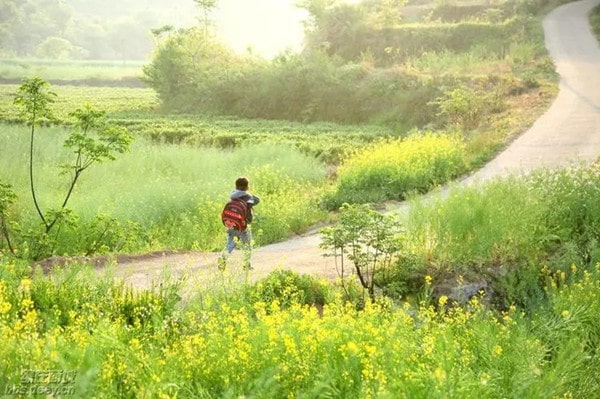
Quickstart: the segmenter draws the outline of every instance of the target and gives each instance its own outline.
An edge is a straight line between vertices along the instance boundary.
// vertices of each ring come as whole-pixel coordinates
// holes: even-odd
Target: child
[[[242,242],[245,253],[245,257],[243,266],[244,270],[252,270],[251,262],[252,240],[251,230],[248,228],[253,219],[252,208],[260,202],[260,198],[248,192],[249,183],[247,177],[239,177],[235,182],[235,188],[230,194],[230,199],[236,199],[243,200],[248,206],[248,210],[246,214],[246,227],[242,230],[238,230],[234,228],[228,228],[227,233],[227,241],[226,246],[221,255],[218,262],[219,269],[222,270],[226,267],[228,255],[232,253],[236,246],[236,239]]]

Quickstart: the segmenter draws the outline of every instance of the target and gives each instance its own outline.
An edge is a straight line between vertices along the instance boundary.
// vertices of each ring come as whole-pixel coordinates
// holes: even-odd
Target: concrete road
[[[525,173],[539,167],[552,168],[567,164],[572,161],[594,161],[600,154],[600,47],[590,28],[588,16],[591,9],[600,3],[600,0],[585,0],[563,5],[551,12],[544,20],[543,25],[546,45],[560,76],[559,94],[545,114],[537,120],[531,128],[519,137],[506,149],[484,167],[464,181],[466,185],[476,181],[484,181],[498,175]]]

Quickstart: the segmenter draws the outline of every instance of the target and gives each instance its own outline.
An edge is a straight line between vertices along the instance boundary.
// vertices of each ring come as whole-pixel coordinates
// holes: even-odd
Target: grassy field
[[[219,201],[215,202],[214,192],[224,190],[234,179],[234,174],[247,174],[255,183],[257,194],[263,190],[263,180],[267,181],[266,192],[276,192],[279,199],[269,198],[273,207],[266,210],[256,227],[265,233],[257,236],[259,243],[274,242],[327,217],[321,205],[333,211],[344,202],[365,202],[404,198],[413,191],[424,192],[476,167],[489,158],[511,138],[532,123],[552,99],[552,86],[548,85],[503,99],[502,111],[487,115],[477,115],[479,127],[465,135],[460,126],[470,121],[448,107],[455,124],[450,130],[430,132],[432,136],[454,136],[448,151],[441,151],[438,159],[420,166],[420,162],[405,162],[405,154],[423,154],[423,148],[435,148],[421,142],[429,137],[420,131],[403,132],[380,126],[353,126],[328,123],[304,123],[284,121],[250,120],[161,113],[154,94],[150,89],[53,86],[58,100],[51,106],[60,129],[45,127],[39,133],[35,161],[44,168],[39,173],[45,194],[51,198],[43,206],[57,206],[65,183],[45,176],[56,176],[57,169],[51,170],[65,156],[60,143],[74,123],[68,113],[86,103],[107,111],[108,121],[127,128],[135,138],[134,152],[115,163],[103,166],[84,178],[72,202],[81,221],[80,229],[61,230],[61,241],[50,253],[66,254],[123,251],[138,252],[168,247],[182,249],[217,249],[219,222],[210,216],[218,213]],[[9,124],[1,125],[4,157],[3,180],[17,186],[21,204],[12,213],[25,222],[17,231],[21,240],[26,242],[34,222],[25,214],[33,208],[25,206],[27,175],[13,171],[26,165],[27,128],[18,126],[24,121],[13,101],[17,85],[2,85],[1,89],[0,118]],[[369,155],[376,147],[385,158],[386,142],[398,145],[398,162],[405,165],[403,179],[397,179],[397,165]],[[296,192],[311,192],[310,199],[298,206],[285,204],[284,198]],[[213,182],[188,179],[192,168],[208,170]],[[306,171],[319,171],[320,179],[297,178],[295,168]],[[106,182],[127,192],[136,192],[132,197],[105,189]],[[159,165],[167,165],[168,171],[148,169],[148,159]],[[460,93],[461,98],[480,98],[477,91]],[[196,187],[209,186],[209,193],[201,198]],[[161,188],[170,186],[169,180],[176,181],[177,193]],[[230,162],[239,166],[233,170],[218,160],[225,161],[232,154]],[[452,106],[454,92],[439,101]],[[278,206],[286,207],[283,217],[274,217]],[[99,244],[95,241],[99,234],[104,234],[105,244]],[[36,250],[26,247],[21,249],[30,257]],[[214,170],[229,169],[227,177]],[[281,149],[282,153],[272,154],[270,148]],[[287,159],[297,163],[288,169]],[[244,154],[244,161],[236,159],[237,154]],[[107,235],[101,232],[110,226]],[[169,199],[162,198],[167,190]],[[119,198],[115,203],[108,198]]]
[[[140,138],[134,144],[130,152],[119,157],[117,161],[99,165],[83,175],[69,205],[80,219],[79,228],[63,231],[56,249],[57,253],[87,252],[99,233],[95,230],[110,226],[104,251],[144,251],[163,248],[220,249],[223,231],[218,215],[237,176],[248,175],[252,183],[252,189],[263,196],[264,203],[257,211],[256,230],[265,232],[256,235],[258,243],[278,241],[293,232],[300,232],[324,216],[315,204],[319,186],[323,185],[326,174],[325,166],[288,145],[245,145],[233,150],[224,150],[177,145],[159,145]],[[26,127],[2,126],[1,147],[13,149],[1,158],[0,179],[12,182],[20,199],[13,211],[21,225],[20,229],[23,233],[37,225],[29,191],[28,162],[28,136]],[[46,128],[39,132],[35,162],[36,184],[42,208],[46,209],[60,206],[66,192],[67,177],[60,175],[58,165],[67,161],[74,156],[60,146],[67,133],[63,128]],[[111,223],[100,223],[96,218],[103,216],[116,219]],[[295,198],[288,203],[287,198]]]
[[[81,80],[93,82],[94,81],[118,81],[137,80],[142,74],[142,67],[145,62],[137,61],[104,61],[100,60],[90,61],[58,60],[28,59],[0,59],[0,79],[19,80],[26,76],[38,76],[46,80]]]

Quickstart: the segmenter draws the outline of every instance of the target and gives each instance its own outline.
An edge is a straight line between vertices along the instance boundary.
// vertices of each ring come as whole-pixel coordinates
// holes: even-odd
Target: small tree
[[[201,21],[204,31],[204,39],[207,40],[210,26],[211,22],[209,18],[209,14],[217,7],[217,0],[194,0],[195,3],[200,7],[203,12],[203,17]]]
[[[61,164],[62,174],[69,175],[70,180],[64,199],[58,208],[50,209],[44,212],[38,202],[34,180],[33,156],[35,129],[43,118],[51,119],[51,114],[48,107],[54,100],[55,94],[47,90],[49,84],[38,77],[24,80],[15,99],[15,104],[23,106],[23,112],[31,128],[29,167],[30,187],[35,208],[44,228],[43,236],[39,242],[51,242],[48,235],[56,225],[74,223],[75,217],[67,206],[75,187],[83,172],[93,164],[115,159],[115,153],[123,153],[128,150],[132,139],[125,128],[109,125],[105,119],[105,112],[93,109],[89,104],[77,109],[69,115],[75,118],[74,129],[64,143],[64,147],[72,150],[73,156],[72,162]],[[4,190],[7,199],[3,202],[8,204],[10,191]],[[4,217],[4,208],[0,206],[0,217]],[[9,232],[4,228],[6,239]],[[2,202],[2,192],[0,192],[0,202]]]
[[[56,93],[49,91],[49,83],[38,77],[26,79],[20,87],[14,101],[15,104],[22,107],[21,113],[24,117],[31,128],[30,133],[29,173],[30,189],[36,211],[46,226],[47,224],[44,215],[38,203],[34,182],[34,173],[33,162],[34,146],[35,128],[44,120],[52,120],[52,115],[49,106],[55,101]]]
[[[95,163],[100,163],[107,160],[116,160],[115,153],[123,153],[128,151],[132,138],[125,128],[110,125],[105,122],[105,112],[96,110],[87,103],[83,108],[79,108],[68,114],[76,119],[74,132],[64,141],[64,147],[71,149],[75,156],[72,163],[60,165],[64,173],[70,175],[70,183],[65,197],[60,209],[65,210],[74,188],[82,173]],[[46,225],[46,233],[50,230],[57,220],[55,219]],[[95,131],[96,137],[91,136]]]
[[[344,204],[340,209],[339,221],[337,225],[322,229],[323,238],[320,247],[329,251],[324,256],[333,256],[345,291],[349,295],[345,282],[346,273],[350,274],[346,269],[345,258],[352,262],[353,270],[362,286],[368,293],[371,300],[375,300],[375,274],[391,266],[392,261],[395,255],[400,249],[400,226],[394,217],[376,212],[367,205],[352,205]]]

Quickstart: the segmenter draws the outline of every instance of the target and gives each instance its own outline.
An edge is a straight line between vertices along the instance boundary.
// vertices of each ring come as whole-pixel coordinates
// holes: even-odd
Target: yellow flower
[[[444,295],[442,295],[441,297],[440,295],[438,302],[441,307],[445,306],[448,300],[448,297]]]
[[[434,370],[434,375],[436,379],[440,382],[443,382],[446,378],[446,371],[439,367]]]
[[[432,277],[430,275],[426,275],[425,278],[425,284],[429,286],[430,284],[431,286],[432,281]]]
[[[480,383],[483,385],[487,385],[490,379],[490,375],[486,373],[483,373],[480,378]]]
[[[567,310],[563,310],[562,313],[562,317],[566,319],[569,318],[570,314],[571,313]]]
[[[492,353],[494,356],[498,356],[502,354],[503,350],[503,348],[499,345],[495,345],[492,351]]]
[[[29,291],[31,286],[32,281],[28,278],[24,278],[21,280],[21,284],[20,286],[23,291]]]
[[[571,264],[570,268],[572,273],[576,273],[577,271],[577,267],[574,263],[572,264]]]

